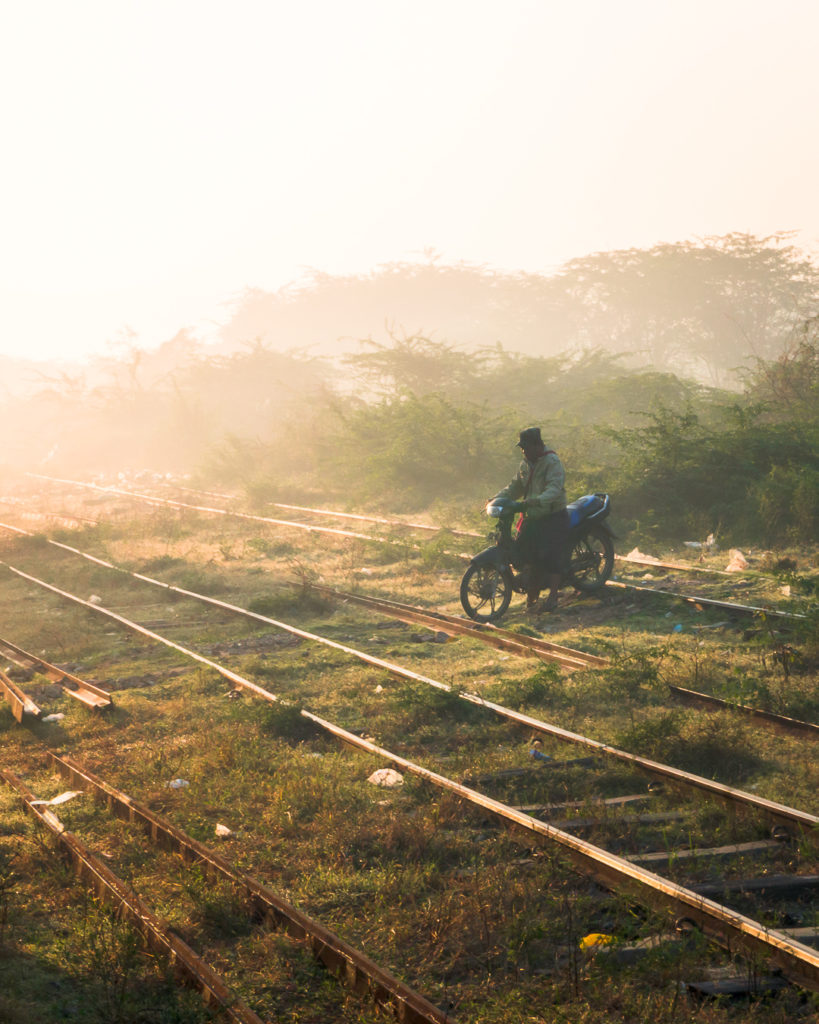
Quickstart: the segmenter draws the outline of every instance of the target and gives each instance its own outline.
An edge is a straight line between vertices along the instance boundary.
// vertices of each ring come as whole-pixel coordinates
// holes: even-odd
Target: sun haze
[[[819,34],[819,7],[811,2],[601,0],[573,5],[515,0],[502,5],[484,0],[196,3],[180,0],[134,4],[49,0],[35,5],[5,5],[0,20],[0,85],[5,96],[0,354],[79,359],[124,336],[151,347],[187,325],[206,333],[230,299],[247,286],[275,290],[311,268],[328,273],[357,273],[435,249],[442,259],[545,272],[586,253],[741,231],[765,234],[790,229],[809,252],[819,238],[815,183],[819,178],[819,136],[814,129],[819,92],[812,49]]]

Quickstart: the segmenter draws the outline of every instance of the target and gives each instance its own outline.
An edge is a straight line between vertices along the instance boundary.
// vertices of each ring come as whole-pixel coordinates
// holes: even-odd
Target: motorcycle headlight
[[[497,505],[489,503],[486,507],[486,513],[489,517],[497,519],[501,517],[503,510],[502,506]]]

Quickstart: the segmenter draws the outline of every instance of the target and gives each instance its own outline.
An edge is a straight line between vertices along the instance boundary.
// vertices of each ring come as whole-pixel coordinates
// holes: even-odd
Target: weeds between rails
[[[569,848],[572,858],[580,856],[581,862],[594,877],[613,878],[619,886],[624,880],[631,886],[639,880],[639,885],[649,884],[651,902],[659,898],[664,905],[670,905],[675,909],[683,905],[693,918],[730,945],[751,943],[754,949],[761,942],[764,949],[787,968],[789,976],[813,988],[819,988],[819,959],[807,950],[794,948],[786,953],[789,941],[783,935],[767,937],[757,925],[750,921],[733,923],[724,919],[731,914],[716,905],[707,910],[701,898],[689,892],[684,900],[682,891],[671,892],[669,885],[657,884],[659,879],[637,874],[622,861],[605,857],[601,851],[592,848],[580,849],[583,845],[545,825],[543,833]],[[331,725],[302,711],[302,715],[346,741],[363,747],[388,759],[429,780],[434,778],[429,772]],[[537,824],[532,818],[514,814],[507,808],[454,785],[440,776],[434,776],[437,784],[456,791],[463,798],[467,798],[528,828],[536,828]],[[269,699],[278,700],[257,686],[214,663],[207,663],[229,679]],[[61,597],[68,598],[148,635],[144,629],[102,608],[98,608],[63,591],[57,591]],[[201,662],[203,658],[168,641],[163,642]],[[33,583],[39,581],[13,570]],[[719,853],[738,853],[737,848]],[[725,926],[730,930],[730,940],[725,933]],[[152,639],[163,640],[158,635],[152,635]]]
[[[492,711],[505,719],[568,742],[581,744],[609,757],[613,757],[671,782],[715,795],[731,804],[760,811],[787,828],[794,828],[806,834],[816,831],[817,821],[815,817],[780,804],[773,803],[652,761],[647,761],[631,754],[511,710],[472,693],[454,692],[450,686],[330,640],[275,620],[264,620],[294,635],[325,645],[403,678],[446,692],[448,696],[467,701],[475,707]],[[66,599],[112,619],[141,635],[162,643],[211,668],[215,668],[230,680],[244,687],[259,690],[255,684],[231,673],[200,655],[184,648],[111,611],[95,605],[7,564],[8,571]],[[217,599],[164,584],[144,575],[137,575],[139,581],[171,589],[173,593],[200,601],[234,613],[258,619],[265,617]],[[114,570],[115,566],[95,560],[109,570]],[[19,703],[18,696],[12,696],[14,702]]]
[[[803,948],[790,946],[784,936],[773,934],[769,937],[753,922],[737,918],[724,909],[682,890],[671,891],[672,887],[651,876],[628,867],[625,862],[604,855],[602,851],[585,845],[548,826],[542,826],[540,830],[549,837],[568,847],[573,859],[579,857],[585,869],[595,877],[614,880],[617,886],[622,884],[648,886],[652,894],[649,898],[650,903],[658,900],[675,910],[685,908],[693,919],[703,924],[711,933],[720,935],[731,946],[750,944],[756,952],[760,944],[767,954],[783,964],[792,978],[814,988],[819,988],[819,958]],[[511,812],[508,808],[455,785],[370,744],[313,716],[307,716],[311,721],[349,743],[359,745],[373,753],[377,753],[413,772],[448,789],[529,829],[536,828],[537,824],[532,818]],[[232,681],[240,681],[233,673],[214,665]],[[257,695],[264,695],[264,691],[254,687]],[[730,938],[726,935],[725,928],[729,929]],[[245,681],[244,686],[253,685]]]
[[[819,958],[795,946],[786,954],[787,941],[781,936],[763,934],[752,922],[730,917],[730,913],[691,894],[683,901],[683,891],[669,892],[669,886],[657,886],[655,877],[652,885],[655,901],[658,897],[663,904],[675,910],[684,909],[693,919],[701,922],[712,932],[716,931],[726,941],[725,927],[729,927],[728,917],[737,923],[730,925],[729,946],[744,945],[751,941],[753,949],[757,949],[762,938],[762,948],[782,962],[791,977],[819,989]],[[640,875],[639,870],[629,869],[625,863],[610,857],[606,858],[600,851],[574,840],[544,825],[541,831],[568,846],[573,858],[580,857],[586,869],[608,881],[613,878],[618,886],[628,878],[629,884],[650,882],[653,876]],[[491,800],[479,799],[477,795],[452,784],[384,751],[380,751],[372,745],[309,715],[314,724],[329,729],[338,737],[386,757],[430,781],[434,779],[448,789],[504,816],[527,828],[533,828],[537,825],[532,819],[513,812]],[[233,674],[223,670],[231,679]]]
[[[714,645],[710,633],[702,634],[708,645],[706,652],[696,647],[697,639],[685,635],[668,638],[673,649],[662,656],[638,657],[641,648],[661,646],[642,629],[599,627],[591,635],[584,629],[585,645],[602,651],[605,641],[618,657],[618,665],[606,674],[578,675],[564,682],[546,675],[538,685],[528,683],[538,674],[531,665],[490,655],[468,643],[437,645],[411,643],[409,630],[377,627],[377,638],[388,655],[401,654],[428,665],[433,658],[436,668],[434,674],[464,686],[482,677],[486,686],[496,686],[506,691],[529,691],[533,700],[568,727],[592,720],[598,723],[594,732],[603,732],[617,739],[642,725],[647,754],[668,743],[669,730],[658,728],[649,734],[647,727],[667,714],[659,703],[660,689],[647,670],[659,664],[663,673],[671,671],[691,684],[696,670],[690,655],[698,651],[698,683],[702,687],[724,654],[716,651],[713,660],[709,652]],[[145,620],[164,615],[168,621],[199,622],[198,632],[205,645],[223,645],[233,651],[233,657],[258,665],[267,675],[261,678],[282,677],[283,688],[296,696],[310,690],[311,704],[319,703],[332,718],[332,711],[347,706],[348,725],[365,729],[372,725],[376,714],[381,722],[398,717],[384,707],[395,685],[385,686],[384,694],[375,694],[379,676],[364,675],[354,666],[332,665],[333,657],[319,652],[306,653],[303,646],[275,648],[268,652],[243,654],[236,644],[243,639],[252,640],[257,631],[233,618],[220,620],[218,612],[195,610],[183,599],[171,605],[171,614],[146,606]],[[275,552],[273,558],[259,557],[252,547],[243,555],[249,539],[242,531],[207,533],[207,524],[175,516],[167,521],[124,521],[122,525],[111,524],[106,542],[112,546],[109,551],[96,547],[98,553],[123,561],[129,558],[141,568],[151,559],[187,556],[188,561],[200,560],[199,574],[227,594],[240,586],[248,601],[269,595],[265,575],[247,571],[264,566],[279,574],[293,570],[288,562],[297,552]],[[737,753],[735,773],[729,781],[753,784],[761,780],[769,795],[774,795],[777,770],[769,766],[779,764],[782,775],[788,775],[787,789],[783,784],[782,795],[805,806],[813,796],[815,782],[804,760],[804,746],[787,741],[774,743],[753,738],[749,729],[730,727],[730,719],[707,719],[714,724],[703,732],[703,718],[685,712],[676,715],[674,741],[681,756],[686,756],[685,738],[698,741],[698,748],[689,756],[710,759],[716,771],[723,771],[732,752]],[[462,773],[518,765],[526,755],[526,746],[510,746],[507,730],[487,723],[480,737],[473,739],[476,722],[467,729],[458,724],[438,722],[434,694],[416,694],[411,703],[424,730],[414,747],[421,753],[424,744],[440,742],[442,751]],[[91,662],[100,670],[130,677],[131,682],[156,673],[157,666],[177,667],[179,660],[162,652],[149,652],[132,641],[107,638],[109,649],[100,656],[83,649],[83,634],[87,632],[87,621],[67,613],[52,617],[44,629],[62,648],[60,660]],[[429,603],[428,571],[418,574],[411,564],[399,562],[377,564],[367,582],[377,583],[382,576],[388,591],[404,598],[418,596],[421,603]],[[652,982],[642,983],[640,976],[646,965],[628,970],[617,982],[628,981],[622,999],[637,1013],[653,1006],[658,1011],[667,1005]],[[369,550],[329,552],[326,545],[320,550],[324,565],[342,583],[355,578],[355,568],[365,563]],[[151,686],[148,678],[144,684],[117,696],[139,706],[140,714],[153,715],[157,688],[174,690],[180,680],[171,680]],[[367,644],[373,634],[372,620],[334,615],[334,635]],[[378,837],[386,826],[398,840],[406,828],[391,825],[375,816],[372,841],[357,844],[357,856],[369,863],[379,860],[382,844]],[[659,615],[651,621],[642,609],[627,611],[623,603],[606,609],[605,615],[628,627],[654,624],[667,630],[670,624]],[[116,604],[117,596],[133,609],[136,596],[104,582],[102,573],[96,580],[83,574],[82,592],[103,594],[107,602]],[[531,799],[558,800],[563,796],[577,795],[577,782],[565,776],[546,785],[542,776]],[[294,795],[299,792],[298,780],[293,778],[289,791],[288,809],[303,828],[312,828],[317,818],[330,816],[335,823],[338,814],[318,803],[314,814],[302,822]],[[169,734],[161,734],[159,748],[168,771],[179,775],[179,761],[192,756],[187,745],[168,752]],[[307,617],[306,624],[329,617],[330,608],[318,608],[284,593],[276,597]],[[535,903],[526,924],[530,934],[540,929],[547,940],[552,933],[546,906]],[[580,981],[581,995],[573,1007],[581,1018],[586,995],[599,1010],[606,1002],[592,998],[600,968],[593,968],[592,977]],[[756,651],[749,651],[745,663],[746,679],[755,686],[764,683],[767,676]],[[508,984],[489,999],[492,1014],[501,1015],[501,1004],[510,1000]],[[574,619],[566,614],[561,624],[567,628],[560,639],[571,643],[576,632]],[[520,1007],[544,1006],[543,996],[535,994],[533,1002],[526,1003],[526,993],[522,990]],[[158,525],[166,535],[155,545],[150,537]],[[707,621],[707,616],[689,616],[683,620],[686,624]],[[778,689],[777,676],[772,672],[768,677],[773,693]],[[33,632],[34,624],[30,617],[16,620]],[[584,918],[576,906],[577,915],[573,927],[583,928]],[[795,697],[802,680],[797,676],[791,683]],[[303,856],[308,862],[313,855],[305,843]],[[119,541],[115,535],[120,531],[132,539]],[[480,847],[491,847],[496,840],[489,837]],[[725,738],[720,735],[723,721],[729,725]],[[69,565],[66,581],[74,579],[74,570]],[[282,851],[282,857],[290,858],[294,852],[289,848]],[[290,823],[282,811],[282,826],[289,829]],[[753,745],[755,761],[744,755]],[[221,549],[232,552],[231,558],[224,560]],[[731,631],[726,632],[718,645],[722,648]],[[311,758],[299,764],[315,767]],[[68,715],[77,730],[76,715]],[[400,799],[389,794],[379,794],[391,800]],[[736,675],[725,680],[736,685]],[[382,808],[376,814],[388,814],[390,810]],[[468,844],[464,851],[474,851],[474,845]],[[419,705],[427,699],[427,712]],[[15,612],[27,610],[24,602]],[[203,565],[212,558],[216,561],[209,566]],[[136,722],[132,714],[128,729]],[[316,749],[314,741],[303,741]],[[797,798],[800,791],[805,794],[806,799]],[[236,702],[223,702],[233,708]],[[365,822],[362,837],[368,832]],[[396,724],[395,733],[403,731]],[[358,706],[350,706],[358,698]]]

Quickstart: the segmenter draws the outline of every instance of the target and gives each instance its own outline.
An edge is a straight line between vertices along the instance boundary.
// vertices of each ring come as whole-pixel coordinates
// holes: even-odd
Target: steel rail
[[[819,725],[729,701],[712,695],[669,684],[671,693],[687,703],[702,706],[709,706],[732,711],[748,716],[773,725],[789,733],[805,735],[819,740]]]
[[[409,522],[396,518],[388,518],[362,514],[356,514],[329,509],[320,509],[272,501],[265,503],[273,507],[332,518],[336,518],[367,522],[371,522],[382,525],[402,527],[437,533],[447,532],[457,536],[476,538],[481,538],[485,535],[480,533],[415,522]],[[242,496],[201,490],[187,487],[172,482],[168,482],[163,485],[170,489],[203,496],[214,497],[227,501],[242,501]]]
[[[38,804],[34,795],[13,772],[0,767],[0,777],[20,795],[25,809],[34,816],[55,836],[70,860],[80,880],[86,878],[98,896],[116,907],[136,928],[153,951],[168,956],[172,965],[186,980],[201,992],[206,1005],[215,1009],[237,1024],[264,1024],[262,1019],[231,993],[221,977],[210,967],[160,918],[153,913],[137,894],[124,883],[72,833],[68,831],[58,817],[50,810]]]
[[[606,885],[623,888],[642,901],[679,913],[681,909],[709,935],[730,949],[740,947],[754,955],[761,953],[776,962],[793,982],[819,992],[819,956],[814,950],[793,941],[781,933],[768,929],[756,922],[574,836],[414,763],[350,732],[302,708],[299,715],[341,741],[375,755],[524,829],[530,834],[559,844],[582,871]],[[109,616],[213,668],[226,678],[271,702],[282,703],[279,697],[236,673],[139,626],[98,605],[93,605],[12,568],[16,573],[95,611]],[[795,813],[797,820],[817,826],[818,818],[751,797],[756,804]],[[623,753],[580,737],[604,752]],[[494,710],[499,707],[473,697],[475,703],[484,704]],[[710,780],[698,780],[707,785]]]
[[[246,520],[303,530],[307,532],[329,534],[342,537],[384,543],[396,543],[385,539],[366,534],[261,516],[248,513],[208,506],[200,506],[111,487],[104,487],[91,483],[53,477],[41,474],[27,473],[31,477],[72,486],[89,488],[105,494],[123,496],[157,506],[170,506],[176,508],[240,518]]]
[[[470,531],[406,521],[396,518],[389,518],[348,513],[330,509],[320,509],[277,502],[269,502],[273,507],[334,518],[341,518],[378,523],[384,525],[412,528],[432,532],[441,532],[445,530],[453,535],[482,540],[486,534],[475,531]],[[619,555],[615,555],[616,560],[642,566],[651,566],[676,570],[721,575],[732,575],[724,570],[715,569],[702,566],[694,566],[687,563],[656,559],[651,556],[645,556],[641,558]],[[198,490],[171,483],[166,486],[194,494],[199,494],[231,501],[241,500],[239,496]]]
[[[458,536],[480,539],[485,537],[484,533],[405,521],[398,518],[389,518],[348,513],[330,509],[320,509],[277,502],[268,502],[273,507],[334,518],[341,518],[378,523],[384,525],[404,527],[433,532],[446,531]],[[642,566],[650,566],[675,570],[720,575],[733,575],[723,570],[701,566],[695,566],[688,563],[657,559],[652,556],[634,557],[615,555],[616,560]],[[198,494],[230,501],[240,501],[242,496],[197,490],[168,482],[167,487],[193,494]]]
[[[645,567],[651,567],[662,568],[680,571],[704,573],[708,574],[729,576],[735,574],[722,570],[701,566],[696,566],[681,562],[676,562],[656,559],[651,556],[645,556],[641,558],[625,556],[615,554],[615,560]]]
[[[455,528],[411,522],[395,518],[388,518],[305,507],[275,502],[270,502],[274,507],[332,518],[341,518],[369,522],[381,525],[401,527],[435,533],[445,532],[455,536],[481,539],[485,535],[472,531],[468,531]]]
[[[315,641],[348,654],[397,676],[419,682],[449,693],[455,692],[459,698],[489,710],[518,725],[565,742],[586,747],[601,755],[625,762],[635,769],[673,784],[703,792],[733,805],[761,813],[775,822],[798,830],[812,839],[819,829],[819,817],[679,769],[641,757],[486,700],[476,694],[454,690],[449,685],[319,636],[274,619],[225,602],[136,574],[128,574],[173,592],[270,624],[303,638]],[[104,615],[135,631],[214,669],[236,685],[266,696],[270,694],[265,689],[213,661],[174,642],[100,605],[93,604],[5,563],[1,563],[14,574],[53,592],[96,613]]]
[[[341,741],[374,755],[501,818],[506,823],[524,830],[531,836],[558,844],[581,871],[606,887],[628,892],[642,903],[691,919],[707,935],[732,952],[738,948],[753,957],[762,956],[778,965],[790,982],[819,992],[819,955],[815,950],[724,906],[561,830],[412,762],[303,709],[300,714]]]
[[[568,668],[606,667],[609,663],[607,659],[533,637],[502,629],[491,624],[477,624],[455,616],[386,599],[339,591],[319,584],[307,583],[308,588],[343,602],[356,604],[375,610],[402,621],[421,624],[441,631],[451,636],[466,636],[503,650],[507,650],[524,657],[537,657],[556,662]]]
[[[274,922],[294,938],[306,942],[315,956],[346,985],[359,994],[369,995],[377,1004],[391,1007],[397,1020],[411,1024],[445,1024],[453,1019],[358,950],[352,947],[337,935],[292,905],[256,879],[234,867],[222,856],[188,835],[184,831],[80,765],[68,756],[60,756],[51,752],[50,756],[56,768],[72,785],[90,789],[96,799],[106,804],[109,811],[122,820],[140,825],[153,841],[180,854],[186,862],[198,862],[208,870],[242,887],[255,915]]]
[[[323,533],[380,543],[399,544],[395,541],[370,535],[261,516],[207,506],[197,506],[116,488],[105,488],[95,484],[28,472],[27,476],[52,482],[93,489],[101,493],[116,494],[144,501],[154,505],[164,505],[196,511],[237,517],[243,519],[312,532]],[[673,597],[691,604],[705,605],[746,614],[763,614],[785,618],[805,618],[803,614],[780,611],[770,608],[745,605],[697,596],[689,596],[669,591],[609,580],[605,586]],[[447,552],[455,557],[471,560],[471,554],[459,552]]]
[[[705,932],[729,949],[739,945],[753,955],[761,953],[778,963],[795,982],[819,991],[819,954],[783,934],[764,928],[753,920],[645,870],[629,858],[620,858],[557,828],[410,761],[302,709],[302,715],[335,738],[384,759],[467,802],[477,805],[512,825],[559,844],[582,870],[606,886],[624,887],[644,898],[648,890],[650,905],[691,917]],[[266,912],[272,910],[277,920],[294,915],[299,934],[316,925],[252,878],[236,870],[220,856],[74,762],[73,758],[50,755],[59,772],[74,785],[90,786],[111,812],[126,821],[138,821],[156,842],[162,840],[189,860],[198,860],[225,877],[244,885],[250,898]],[[452,1019],[421,999],[425,1007],[407,1006],[416,1016],[399,1015],[398,1020],[432,1020],[440,1022]],[[348,948],[332,961],[336,968],[351,954],[361,956]],[[319,926],[320,944],[334,937]]]
[[[686,595],[671,591],[637,585],[615,580],[610,580],[606,582],[607,587],[629,590],[674,598],[693,605],[701,605],[719,608],[723,610],[755,615],[765,615],[783,618],[806,619],[805,615],[798,613],[781,611],[767,607],[753,606],[698,596]]]
[[[17,722],[22,724],[25,714],[38,719],[42,716],[42,711],[36,703],[13,681],[0,669],[0,692],[10,705],[12,713]]]
[[[112,706],[112,699],[109,692],[65,671],[18,647],[4,638],[0,638],[0,653],[21,667],[28,669],[34,669],[61,686],[66,693],[93,709],[104,709]]]

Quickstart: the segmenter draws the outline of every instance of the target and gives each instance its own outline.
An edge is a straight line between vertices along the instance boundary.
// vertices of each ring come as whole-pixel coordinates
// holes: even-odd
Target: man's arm
[[[525,488],[519,473],[509,484],[489,501],[495,502],[501,500],[517,500],[523,496]]]

